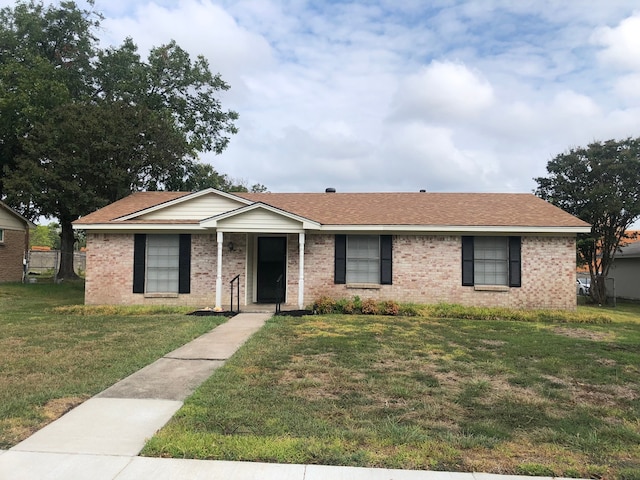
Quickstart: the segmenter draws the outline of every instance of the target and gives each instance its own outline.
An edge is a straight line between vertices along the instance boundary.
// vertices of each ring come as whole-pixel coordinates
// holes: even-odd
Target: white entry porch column
[[[222,303],[222,262],[223,240],[223,232],[217,231],[217,263],[216,286],[216,291],[215,310],[221,310],[222,308],[221,301]]]
[[[304,255],[305,237],[305,233],[299,233],[299,278],[298,305],[301,310],[304,308]]]

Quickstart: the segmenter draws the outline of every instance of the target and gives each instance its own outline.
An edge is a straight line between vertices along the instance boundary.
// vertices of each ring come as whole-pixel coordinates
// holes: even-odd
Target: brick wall
[[[500,306],[518,308],[576,309],[575,282],[575,238],[553,237],[522,237],[522,286],[501,291],[480,291],[472,287],[463,287],[461,279],[461,240],[459,236],[434,236],[402,235],[393,237],[393,285],[381,285],[376,288],[352,288],[347,285],[337,285],[333,284],[334,266],[334,237],[330,235],[308,235],[305,259],[305,303],[310,304],[317,296],[326,295],[336,298],[349,298],[356,295],[363,299],[372,298],[381,300],[392,299],[402,302],[412,302],[429,304],[442,302],[481,306]]]
[[[305,303],[310,304],[322,294],[337,298],[349,298],[358,294],[361,298],[392,299],[402,302],[433,303],[443,302],[483,306],[501,306],[519,308],[544,308],[575,309],[575,239],[561,237],[522,237],[522,286],[501,291],[481,291],[461,285],[461,241],[459,236],[431,236],[409,235],[393,236],[393,285],[382,285],[375,288],[355,288],[333,284],[334,266],[334,235],[307,235],[305,247]],[[216,235],[192,235],[191,294],[170,298],[145,298],[143,294],[132,294],[133,235],[89,234],[87,238],[87,263],[86,304],[184,304],[213,307],[215,303],[216,269]],[[234,276],[240,274],[240,303],[245,304],[246,275],[254,275],[246,269],[247,247],[247,236],[243,234],[225,234],[223,254],[222,304],[229,305],[229,283]],[[286,302],[295,305],[298,297],[299,263],[298,235],[288,235]],[[235,245],[232,252],[228,247],[229,241]],[[251,303],[253,291],[246,296]]]
[[[0,282],[18,282],[22,281],[23,269],[23,261],[25,250],[25,231],[4,229],[4,240],[0,245]]]

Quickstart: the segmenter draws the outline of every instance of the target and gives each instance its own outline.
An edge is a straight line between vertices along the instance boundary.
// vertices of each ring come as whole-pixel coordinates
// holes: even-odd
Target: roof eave
[[[321,226],[321,230],[332,231],[376,231],[399,232],[432,233],[504,233],[543,234],[569,234],[588,233],[592,230],[590,226],[520,226],[515,225],[511,226],[486,226],[480,225],[476,226],[462,225],[334,225],[326,224]]]
[[[360,231],[398,233],[465,234],[529,234],[574,235],[580,233],[590,233],[591,227],[562,227],[540,226],[471,226],[439,225],[322,225],[306,220],[301,225],[303,230],[335,232],[356,232]],[[155,223],[115,222],[89,224],[73,223],[73,229],[78,230],[125,231],[143,230],[202,231],[209,231],[217,226],[217,222],[212,218],[205,222],[184,224]]]

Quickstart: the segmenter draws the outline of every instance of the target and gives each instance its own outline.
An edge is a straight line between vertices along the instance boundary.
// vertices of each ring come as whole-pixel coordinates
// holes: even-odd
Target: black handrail
[[[284,275],[280,274],[276,282],[276,308],[275,312],[276,314],[280,313],[281,309],[281,305],[283,298],[283,293],[282,284],[283,276]]]
[[[234,305],[233,300],[233,286],[234,282],[236,282],[237,294],[237,301],[238,313],[240,312],[239,297],[239,282],[240,274],[237,274],[230,282],[230,312],[234,312],[233,305]]]

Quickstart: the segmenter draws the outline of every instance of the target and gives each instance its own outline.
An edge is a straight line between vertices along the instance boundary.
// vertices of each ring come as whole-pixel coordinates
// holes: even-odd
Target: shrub
[[[349,308],[349,300],[342,298],[343,299],[339,299],[335,300],[334,311],[334,313],[348,313],[347,311]]]
[[[362,313],[364,314],[373,315],[377,315],[379,312],[379,310],[377,302],[373,299],[365,299],[362,303]]]
[[[392,300],[388,300],[381,303],[381,307],[380,309],[383,313],[385,315],[391,315],[395,316],[399,314],[400,310],[400,305],[396,302]]]
[[[331,298],[325,295],[326,296],[322,296],[315,301],[313,305],[313,312],[320,314],[327,314],[334,313],[336,306],[336,302]]]

